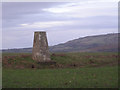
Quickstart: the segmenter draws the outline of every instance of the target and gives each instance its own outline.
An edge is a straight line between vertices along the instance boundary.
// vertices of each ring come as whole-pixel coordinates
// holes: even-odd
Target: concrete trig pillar
[[[38,61],[39,62],[43,62],[50,61],[50,57],[49,52],[47,39],[46,34],[46,32],[34,32],[34,40],[32,54],[32,59]]]

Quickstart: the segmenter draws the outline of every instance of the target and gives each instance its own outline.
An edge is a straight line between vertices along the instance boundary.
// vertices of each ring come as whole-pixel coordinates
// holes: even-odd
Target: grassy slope
[[[116,62],[114,65],[114,61],[115,62],[118,60],[117,53],[65,53],[67,54],[63,53],[62,54],[58,53],[59,54],[52,54],[51,56],[52,60],[56,61],[57,63],[67,66],[65,65],[73,64],[80,65],[80,67],[72,68],[68,68],[60,69],[62,68],[56,69],[48,69],[50,68],[44,69],[38,69],[36,68],[32,69],[27,66],[31,65],[33,62],[36,66],[37,65],[36,62],[32,61],[32,59],[28,56],[29,57],[24,57],[25,53],[24,55],[22,54],[3,54],[3,56],[18,56],[13,58],[8,58],[9,63],[11,63],[13,64],[10,66],[12,67],[7,67],[4,62],[3,65],[3,88],[12,87],[17,87],[22,88],[26,87],[29,88],[31,87],[36,88],[40,87],[41,88],[43,87],[48,88],[52,87],[54,88],[61,87],[65,87],[65,88],[69,87],[76,88],[81,87],[79,88],[96,87],[100,87],[111,88],[118,87],[118,67]],[[25,69],[19,69],[15,68],[18,64],[25,65],[24,68]],[[98,65],[94,67],[93,68],[94,65]],[[81,68],[80,69],[81,66],[85,66]],[[27,61],[28,63],[24,62]],[[29,55],[31,54],[26,54]],[[11,62],[16,62],[14,63]]]
[[[118,34],[107,34],[105,35],[89,36],[82,38],[72,40],[62,44],[60,44],[50,47],[50,51],[55,52],[113,52],[117,51],[118,47]]]

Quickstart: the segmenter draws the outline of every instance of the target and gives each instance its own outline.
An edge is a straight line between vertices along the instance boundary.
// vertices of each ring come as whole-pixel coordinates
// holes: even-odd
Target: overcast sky
[[[23,48],[32,47],[33,45],[33,41],[34,31],[46,31],[49,45],[50,46],[54,45],[78,38],[88,36],[103,34],[112,33],[117,33],[118,31],[118,0],[80,0],[80,2],[3,2],[2,5],[2,32],[2,47],[3,49],[12,48]]]

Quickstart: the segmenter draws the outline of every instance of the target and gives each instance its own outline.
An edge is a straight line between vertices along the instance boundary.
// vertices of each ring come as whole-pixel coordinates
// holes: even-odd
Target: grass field
[[[36,62],[31,59],[31,54],[25,54],[21,53],[21,54],[5,53],[4,55],[3,53],[3,78],[2,85],[3,83],[3,88],[46,88],[89,88],[118,88],[118,54],[116,53],[59,53],[51,54],[51,59],[54,61],[56,61],[56,65],[45,65],[41,66]],[[31,65],[35,65],[35,68],[31,68]]]

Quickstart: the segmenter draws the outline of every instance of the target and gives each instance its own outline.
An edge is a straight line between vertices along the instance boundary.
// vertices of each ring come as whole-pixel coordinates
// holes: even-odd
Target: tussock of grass
[[[15,54],[11,54],[10,52],[10,54],[6,53],[8,54],[3,54],[3,67],[6,68],[32,68],[32,66],[35,66],[35,68],[61,68],[76,67],[84,67],[99,66],[113,65],[117,65],[118,61],[118,57],[117,53],[59,53],[51,54],[51,60],[55,61],[58,64],[54,65],[41,65],[35,61],[33,60],[32,59],[32,55],[30,54],[17,54],[19,53]]]
[[[61,64],[66,65],[75,64],[79,66],[94,66],[95,65],[97,66],[100,65],[98,66],[102,65],[100,66],[104,65],[108,65],[109,63],[109,66],[111,62],[111,64],[115,64],[115,66],[118,62],[118,53],[60,53],[52,55],[51,54],[51,59]]]

